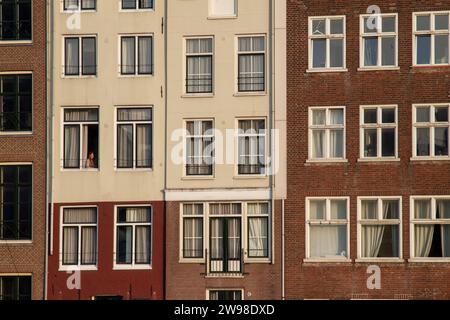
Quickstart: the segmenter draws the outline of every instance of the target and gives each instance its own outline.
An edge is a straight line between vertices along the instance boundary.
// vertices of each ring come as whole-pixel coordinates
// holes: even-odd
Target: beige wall
[[[66,21],[72,14],[62,13],[61,6],[62,1],[53,1],[55,14],[54,27],[54,100],[53,109],[54,113],[53,168],[53,192],[54,202],[119,201],[161,200],[164,180],[164,100],[161,96],[161,91],[164,85],[164,36],[161,29],[161,25],[164,14],[164,0],[155,0],[155,11],[139,12],[120,12],[120,0],[110,0],[106,1],[97,1],[97,12],[81,12],[81,30],[67,30]],[[116,171],[114,163],[115,155],[114,122],[115,106],[147,105],[153,105],[153,171]],[[100,106],[99,143],[100,171],[72,171],[62,170],[62,106]],[[154,33],[154,75],[147,77],[119,77],[119,34]],[[63,35],[97,35],[97,59],[98,68],[97,77],[79,78],[63,78]]]
[[[168,119],[169,151],[178,143],[170,140],[171,132],[182,127],[184,119],[214,118],[215,128],[225,133],[225,129],[236,129],[236,118],[243,117],[264,117],[269,121],[269,87],[264,95],[236,95],[237,70],[236,63],[236,36],[250,34],[265,34],[267,43],[269,39],[269,1],[255,0],[238,0],[237,18],[227,19],[214,19],[208,18],[208,0],[193,0],[189,1],[173,0],[168,3],[168,106]],[[184,37],[188,36],[214,36],[213,78],[214,88],[214,95],[207,97],[184,97],[185,74]],[[190,178],[183,177],[184,169],[182,164],[177,165],[170,161],[171,157],[169,152],[167,189],[236,188],[269,188],[269,181],[267,177],[253,177],[249,178],[237,177],[235,165],[230,164],[216,164],[214,178]],[[266,46],[266,61],[268,57],[268,46]]]

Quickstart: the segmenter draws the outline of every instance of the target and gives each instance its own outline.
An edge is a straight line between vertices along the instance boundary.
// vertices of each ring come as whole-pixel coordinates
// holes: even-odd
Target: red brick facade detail
[[[450,10],[450,1],[378,1],[382,13],[398,13],[399,29],[399,70],[387,71],[359,71],[359,15],[364,14],[373,1],[362,0],[340,1],[293,0],[287,2],[287,67],[288,99],[287,108],[288,130],[288,166],[287,170],[288,194],[286,205],[286,298],[291,299],[314,298],[349,299],[354,298],[379,298],[450,299],[450,289],[448,277],[450,273],[450,263],[414,263],[407,261],[410,257],[410,195],[450,195],[450,161],[411,161],[412,153],[412,103],[448,103],[450,99],[450,67],[412,67],[412,12]],[[403,226],[402,243],[404,263],[357,263],[357,196],[402,196],[402,222]],[[305,263],[305,197],[350,196],[350,263]],[[359,105],[379,105],[398,104],[398,149],[400,161],[386,162],[359,162]],[[348,163],[322,164],[305,163],[308,158],[308,110],[309,106],[346,106],[346,148]],[[348,72],[330,73],[307,73],[308,65],[308,16],[346,15],[346,57]],[[381,269],[381,290],[367,290],[367,266],[377,264]]]

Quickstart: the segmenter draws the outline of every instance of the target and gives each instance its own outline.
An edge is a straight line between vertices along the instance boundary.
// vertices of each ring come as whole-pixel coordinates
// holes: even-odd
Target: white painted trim
[[[93,78],[97,78],[99,74],[99,47],[98,34],[63,34],[61,37],[62,41],[61,46],[62,44],[61,65],[61,79],[74,79]],[[79,75],[65,75],[65,58],[66,54],[65,47],[65,42],[66,38],[78,38],[79,54],[78,59],[79,57]],[[96,55],[95,59],[96,65],[96,75],[82,75],[83,63],[83,52],[82,39],[84,38],[95,38],[95,43]]]
[[[205,202],[212,201],[224,201],[226,202],[231,200],[235,201],[248,201],[246,200],[255,201],[268,201],[270,198],[270,190],[265,188],[260,190],[256,189],[206,189],[178,190],[165,190],[166,201],[190,201]]]
[[[241,288],[207,288],[206,291],[206,300],[210,300],[210,292],[213,291],[240,291],[241,293],[241,301],[245,300],[245,290]]]

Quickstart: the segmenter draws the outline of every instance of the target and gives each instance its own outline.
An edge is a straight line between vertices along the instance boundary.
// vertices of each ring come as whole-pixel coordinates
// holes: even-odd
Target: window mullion
[[[137,127],[136,122],[133,122],[132,127],[133,125],[132,139],[133,137],[133,157],[132,161],[133,165],[133,169],[136,169],[137,167]]]

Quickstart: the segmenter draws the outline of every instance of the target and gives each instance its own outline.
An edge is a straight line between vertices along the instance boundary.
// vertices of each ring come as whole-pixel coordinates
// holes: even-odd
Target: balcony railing
[[[241,92],[261,92],[265,90],[265,77],[264,75],[260,76],[250,76],[244,75],[238,77],[238,91]]]
[[[244,274],[244,250],[240,249],[237,254],[233,257],[214,257],[211,253],[207,248],[205,251],[206,260],[205,269],[205,274],[211,276],[239,276]]]

